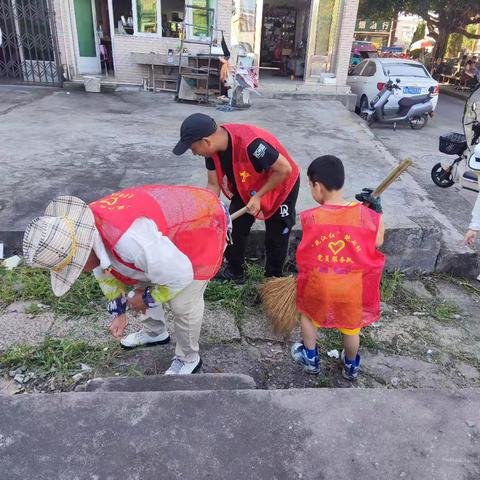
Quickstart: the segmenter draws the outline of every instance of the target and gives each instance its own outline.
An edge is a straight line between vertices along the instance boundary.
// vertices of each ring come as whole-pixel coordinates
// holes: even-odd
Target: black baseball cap
[[[194,142],[211,135],[217,130],[217,125],[214,119],[202,113],[195,113],[186,118],[181,125],[180,134],[181,138],[173,150],[174,155],[181,155],[187,151],[191,147]]]

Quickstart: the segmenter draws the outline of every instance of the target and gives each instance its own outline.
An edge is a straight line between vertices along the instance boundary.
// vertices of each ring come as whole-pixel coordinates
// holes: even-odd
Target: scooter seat
[[[430,99],[430,96],[426,94],[427,95],[420,95],[409,97],[403,97],[398,103],[400,107],[410,107],[413,105],[417,104],[424,103]]]

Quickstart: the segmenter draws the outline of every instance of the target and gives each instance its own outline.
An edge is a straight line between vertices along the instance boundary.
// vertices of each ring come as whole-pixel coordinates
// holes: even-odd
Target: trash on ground
[[[331,358],[339,359],[340,356],[338,350],[336,349],[334,349],[327,352],[327,356]]]
[[[19,255],[15,255],[13,256],[8,258],[4,260],[3,261],[1,265],[8,270],[12,270],[20,265],[22,259]]]

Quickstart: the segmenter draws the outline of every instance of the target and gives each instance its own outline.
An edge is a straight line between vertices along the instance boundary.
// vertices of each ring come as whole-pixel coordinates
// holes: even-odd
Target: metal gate
[[[59,55],[55,24],[55,15],[52,5],[52,0],[0,0],[0,82],[41,85],[61,85],[62,78],[59,60]]]

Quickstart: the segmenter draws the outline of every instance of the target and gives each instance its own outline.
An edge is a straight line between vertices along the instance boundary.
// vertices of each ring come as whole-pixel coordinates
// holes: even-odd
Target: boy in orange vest
[[[380,201],[370,196],[371,191],[365,189],[356,199],[369,203],[370,207],[344,199],[342,190],[345,176],[342,162],[335,156],[327,155],[318,158],[311,163],[307,173],[312,196],[320,206],[301,213],[303,236],[297,251],[298,276],[297,281],[297,310],[302,313],[301,326],[303,342],[292,345],[291,354],[296,362],[302,365],[307,373],[320,374],[320,361],[317,345],[317,328],[337,328],[343,334],[342,373],[347,380],[357,380],[360,366],[359,344],[361,328],[378,320],[380,316],[380,282],[384,264],[384,256],[376,249],[383,244],[384,228]]]
[[[290,232],[295,223],[295,208],[299,190],[299,168],[278,139],[269,133],[252,125],[228,124],[218,126],[213,118],[197,112],[185,119],[181,127],[181,138],[172,152],[179,156],[191,148],[193,153],[204,157],[208,174],[208,189],[218,195],[222,191],[230,201],[230,212],[232,213],[246,206],[250,215],[244,215],[234,222],[232,236],[233,244],[228,246],[225,255],[227,263],[216,278],[222,280],[230,280],[240,283],[244,282],[244,264],[246,245],[251,228],[256,218],[265,221],[265,245],[266,257],[265,270],[267,276],[282,276],[283,268],[287,254]]]

